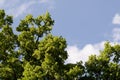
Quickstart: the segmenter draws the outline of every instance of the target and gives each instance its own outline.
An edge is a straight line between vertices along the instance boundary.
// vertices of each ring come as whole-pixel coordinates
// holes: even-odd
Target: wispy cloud
[[[53,8],[54,6],[54,0],[28,0],[30,1],[24,0],[25,1],[17,0],[8,0],[10,1],[6,0],[0,0],[0,9],[5,9],[8,14],[12,15],[16,18],[24,14],[28,14],[29,13],[33,14],[34,13],[38,13],[33,10],[35,9],[42,9],[43,5],[44,7],[44,9],[48,10],[55,9]],[[36,10],[38,11],[40,10]],[[44,6],[45,5],[47,6]]]
[[[51,0],[40,0],[40,3],[47,3]]]
[[[113,21],[112,22],[113,24],[117,24],[120,25],[120,14],[116,13],[118,14],[115,14],[114,18],[113,16]]]
[[[3,5],[5,1],[6,0],[0,0],[0,6],[4,6]]]
[[[119,42],[120,40],[120,28],[114,28],[112,32],[113,32],[113,35],[112,35],[114,42]]]
[[[30,2],[22,4],[19,6],[15,8],[11,8],[13,9],[9,10],[9,13],[13,14],[15,18],[16,17],[17,17],[27,12],[29,12],[30,9],[29,8],[37,2],[34,1],[30,1]],[[15,14],[14,12],[17,10],[17,12]]]

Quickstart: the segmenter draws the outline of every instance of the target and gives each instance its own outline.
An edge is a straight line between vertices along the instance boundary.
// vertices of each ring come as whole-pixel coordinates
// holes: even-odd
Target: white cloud
[[[114,41],[117,42],[119,42],[120,40],[120,28],[114,28],[113,31],[113,36],[112,36]]]
[[[116,13],[118,14],[115,14],[115,15],[112,22],[114,24],[120,24],[120,14]]]
[[[95,44],[88,44],[83,47],[83,49],[81,49],[76,46],[68,46],[67,50],[68,52],[69,57],[68,58],[66,61],[66,63],[75,63],[81,60],[84,62],[87,61],[89,56],[93,54],[99,55],[99,50],[101,50],[105,47],[104,46],[105,41],[103,41],[103,42]]]
[[[99,50],[105,49],[104,48],[104,43],[107,41],[102,41],[102,42],[94,44],[86,44],[83,48],[79,48],[79,47],[75,45],[69,46],[67,47],[68,55],[69,55],[67,61],[66,59],[66,63],[75,63],[81,60],[83,61],[83,63],[87,61],[89,56],[93,54],[99,55]],[[112,39],[114,41],[109,43],[113,46],[116,44],[120,44],[120,28],[113,28],[112,33]]]

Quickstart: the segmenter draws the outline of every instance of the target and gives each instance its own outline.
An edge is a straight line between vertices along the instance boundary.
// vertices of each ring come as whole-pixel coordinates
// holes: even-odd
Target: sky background
[[[119,6],[120,0],[0,0],[0,9],[4,9],[8,15],[13,15],[14,19],[14,25],[13,23],[14,29],[18,25],[19,21],[24,18],[27,14],[31,14],[35,17],[39,15],[43,14],[47,11],[49,11],[51,15],[51,16],[55,21],[55,23],[52,31],[53,35],[60,36],[64,36],[62,37],[66,38],[68,46],[66,50],[68,51],[69,57],[67,61],[65,62],[70,62],[75,63],[76,61],[83,60],[83,62],[87,60],[89,55],[94,54],[99,54],[99,50],[103,49],[105,41],[109,41],[112,43],[119,42],[120,38],[120,4]]]

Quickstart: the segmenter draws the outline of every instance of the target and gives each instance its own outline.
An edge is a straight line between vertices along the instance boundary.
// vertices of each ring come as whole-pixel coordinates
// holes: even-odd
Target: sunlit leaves
[[[22,80],[28,80],[26,79],[33,80],[39,80],[37,79],[42,80],[43,80],[44,73],[42,71],[40,66],[33,65],[32,66],[29,62],[25,65],[23,74],[24,78],[23,76]]]
[[[120,45],[118,44],[113,46],[108,42],[105,43],[105,47],[101,52],[100,50],[100,55],[92,55],[90,56],[88,61],[83,65],[81,60],[75,64],[70,63],[70,64],[65,63],[65,61],[68,57],[68,54],[66,50],[67,45],[66,41],[63,37],[59,36],[53,36],[51,33],[52,27],[54,24],[54,20],[53,20],[48,12],[35,18],[31,14],[27,15],[24,19],[22,19],[16,29],[18,33],[16,34],[15,35],[16,31],[14,33],[12,26],[13,20],[12,16],[9,16],[5,14],[4,10],[0,10],[0,80],[51,80],[74,80],[78,79],[89,80],[120,80]]]
[[[4,10],[0,10],[0,28],[1,28],[5,25],[11,25],[13,23],[13,19],[12,16],[10,16],[6,15]]]
[[[119,45],[111,46],[112,45],[108,42],[106,42],[105,47],[103,51],[101,51],[99,56],[93,55],[95,56],[90,56],[88,61],[87,61],[85,65],[88,73],[89,73],[89,76],[91,76],[95,78],[96,79],[103,79],[105,80],[110,79],[114,79],[119,80],[120,78],[118,75],[120,74],[119,71],[120,73],[120,64],[118,63],[119,61],[119,57],[120,59],[119,55],[117,55],[119,52]]]

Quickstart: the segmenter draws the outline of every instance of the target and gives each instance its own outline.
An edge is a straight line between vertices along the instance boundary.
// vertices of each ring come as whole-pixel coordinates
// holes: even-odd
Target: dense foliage
[[[105,45],[105,49],[102,51],[100,51],[100,55],[99,56],[93,55],[90,56],[88,61],[87,61],[83,66],[82,61],[75,63],[77,64],[68,63],[70,64],[65,64],[65,60],[68,58],[68,54],[66,50],[67,45],[66,41],[63,37],[59,36],[53,36],[51,33],[52,27],[54,24],[54,20],[53,20],[48,12],[46,12],[46,14],[41,15],[36,18],[35,18],[31,15],[27,15],[24,19],[20,21],[19,25],[16,27],[16,31],[13,31],[13,26],[12,28],[13,20],[12,16],[6,15],[4,10],[0,10],[0,79],[3,80],[74,80],[78,79],[83,80],[120,80],[120,45],[116,44],[118,45],[111,46],[109,42],[108,41]]]
[[[111,46],[109,42],[106,42],[105,47],[103,51],[101,51],[99,56],[93,55],[90,56],[88,61],[86,62],[85,66],[88,74],[89,74],[88,76],[98,80],[120,80],[120,45],[117,44],[113,46]]]

